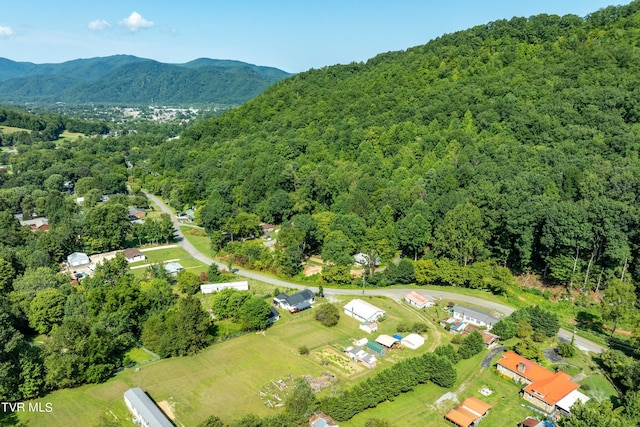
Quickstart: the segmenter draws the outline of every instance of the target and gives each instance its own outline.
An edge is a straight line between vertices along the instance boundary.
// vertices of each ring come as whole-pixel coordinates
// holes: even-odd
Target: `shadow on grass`
[[[16,413],[12,412],[6,413],[8,412],[0,412],[0,427],[27,427],[26,425],[18,420]]]
[[[600,318],[596,315],[585,311],[579,311],[576,317],[577,327],[582,330],[587,330],[599,335],[603,335],[605,333],[602,327]]]

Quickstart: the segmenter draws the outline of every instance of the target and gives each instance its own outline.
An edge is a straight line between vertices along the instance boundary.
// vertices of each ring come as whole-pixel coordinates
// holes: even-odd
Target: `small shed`
[[[270,313],[268,321],[270,322],[268,323],[273,323],[280,319],[280,314],[276,308],[272,307],[271,308]]]
[[[359,327],[362,330],[370,334],[377,331],[378,329],[378,324],[375,322],[362,322]]]
[[[366,338],[363,338],[356,340],[355,343],[356,346],[365,347],[368,341],[368,339]]]
[[[385,334],[381,334],[383,335],[378,336],[375,341],[380,344],[389,349],[391,348],[399,342],[400,341],[391,336]]]
[[[385,347],[378,343],[373,341],[368,341],[366,345],[366,346],[372,353],[378,357],[384,357],[385,354],[386,356],[386,351],[387,351]]]
[[[177,276],[180,271],[184,269],[184,267],[179,263],[174,261],[172,262],[168,262],[164,264],[164,268],[167,273],[168,274],[172,276]]]
[[[497,346],[499,340],[499,336],[483,330],[479,330],[479,331],[483,338],[484,343],[486,348],[489,349],[493,348]]]
[[[401,344],[406,347],[414,350],[420,347],[425,344],[425,339],[420,335],[413,333],[405,337],[401,340]]]

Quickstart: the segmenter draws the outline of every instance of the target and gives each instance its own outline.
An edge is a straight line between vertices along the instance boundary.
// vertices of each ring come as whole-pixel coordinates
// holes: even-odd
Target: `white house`
[[[173,427],[174,425],[140,387],[128,389],[124,394],[124,400],[127,407],[135,418],[135,423],[144,427]]]
[[[414,350],[420,347],[425,344],[425,339],[421,336],[417,334],[413,333],[408,335],[401,340],[401,344],[406,347]]]
[[[131,263],[144,260],[147,258],[146,257],[143,252],[137,249],[133,248],[127,248],[122,251],[126,259],[129,263]]]
[[[229,288],[234,289],[241,291],[249,290],[249,286],[248,281],[237,281],[239,282],[216,283],[204,284],[200,285],[200,289],[203,294],[208,294],[220,291],[220,290]]]
[[[376,357],[367,352],[360,346],[351,346],[344,350],[345,354],[352,360],[360,362],[366,366],[371,369],[375,368],[377,361]]]
[[[359,299],[353,299],[343,307],[345,314],[358,320],[365,322],[374,322],[380,318],[386,315],[385,311],[371,304]]]
[[[481,310],[460,305],[457,305],[452,308],[452,314],[453,318],[478,326],[483,326],[490,330],[499,320],[499,319],[482,310]]]
[[[273,300],[273,304],[281,308],[289,311],[293,313],[307,309],[311,307],[311,303],[315,302],[315,294],[310,290],[306,289],[289,296],[289,295],[282,293],[278,294]]]
[[[405,297],[405,301],[409,304],[417,308],[422,309],[427,307],[431,307],[435,305],[435,299],[431,297],[424,296],[415,291],[410,291]]]

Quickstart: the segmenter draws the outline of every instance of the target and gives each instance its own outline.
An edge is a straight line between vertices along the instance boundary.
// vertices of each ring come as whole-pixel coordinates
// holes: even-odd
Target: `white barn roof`
[[[345,314],[358,319],[368,321],[374,321],[386,314],[385,311],[371,304],[359,299],[355,299],[347,303],[344,307]]]
[[[421,336],[417,334],[413,333],[408,335],[401,340],[401,342],[404,346],[412,349],[416,349],[421,346],[425,343],[425,339]]]
[[[153,401],[138,387],[127,390],[124,394],[124,398],[128,403],[136,412],[135,414],[141,425],[152,427],[173,427],[173,423],[169,420]]]

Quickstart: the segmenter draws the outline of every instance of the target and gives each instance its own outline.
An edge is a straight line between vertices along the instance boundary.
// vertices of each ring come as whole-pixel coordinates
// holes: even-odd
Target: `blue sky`
[[[612,4],[628,4],[629,0],[401,0],[396,1],[354,0],[293,1],[289,0],[207,0],[155,1],[119,0],[98,1],[44,0],[3,1],[0,10],[0,56],[14,60],[41,63],[57,63],[73,59],[120,54],[129,54],[171,63],[180,63],[202,57],[239,60],[259,65],[274,66],[290,72],[298,72],[327,65],[366,60],[382,52],[400,50],[423,44],[439,36],[495,20],[543,13],[563,15],[570,13],[583,17],[594,11]]]

